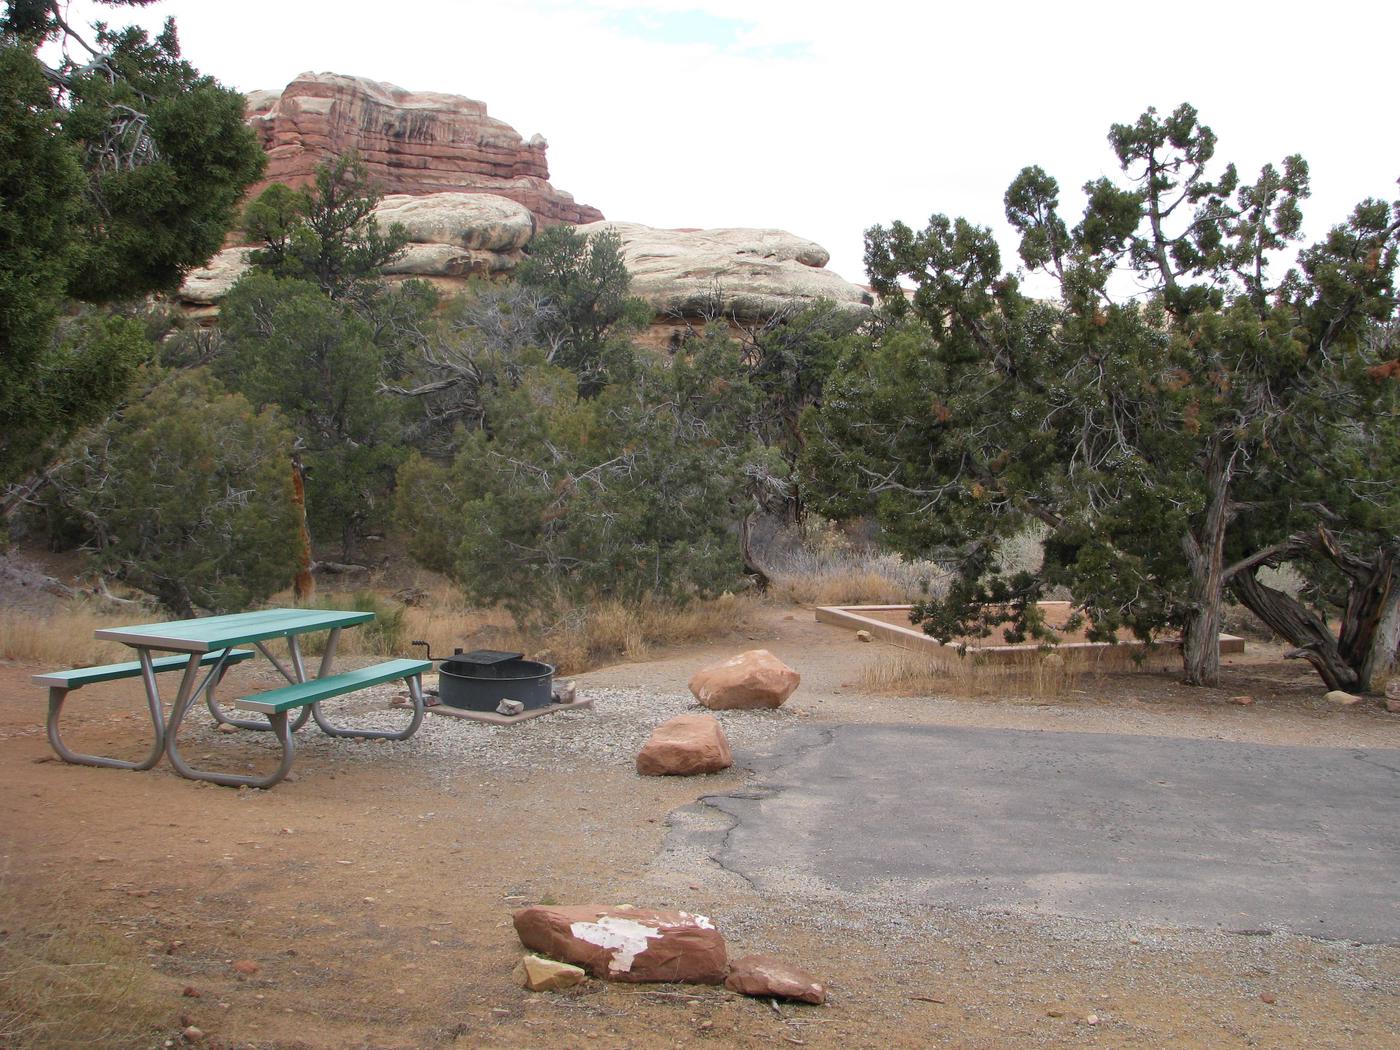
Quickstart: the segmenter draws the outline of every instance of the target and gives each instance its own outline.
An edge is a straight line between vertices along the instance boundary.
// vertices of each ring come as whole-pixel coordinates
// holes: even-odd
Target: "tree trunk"
[[[305,502],[304,472],[299,454],[293,452],[292,461],[293,506],[298,525],[299,533],[298,567],[294,583],[294,596],[298,603],[309,604],[315,597],[315,582],[312,573],[312,557],[311,542],[307,525]]]
[[[752,520],[755,514],[751,511],[741,520],[740,533],[742,566],[744,573],[752,579],[759,593],[766,593],[771,584],[771,579],[768,575],[757,563],[752,552]]]
[[[1348,582],[1339,632],[1335,636],[1325,622],[1295,598],[1259,582],[1254,567],[1229,581],[1234,595],[1269,627],[1296,648],[1288,656],[1308,660],[1329,688],[1368,693],[1393,664],[1400,639],[1400,578],[1393,553],[1379,549],[1370,561],[1344,550],[1331,533],[1321,527],[1304,544],[1334,564]]]
[[[1394,669],[1400,656],[1400,580],[1396,580],[1392,573],[1392,582],[1387,605],[1379,621],[1367,660],[1363,664],[1362,675],[1367,683],[1367,689],[1373,689]]]
[[[1219,636],[1222,624],[1222,607],[1224,583],[1224,543],[1230,515],[1231,462],[1222,459],[1223,452],[1212,447],[1206,467],[1206,490],[1209,495],[1204,521],[1198,534],[1189,533],[1183,537],[1182,545],[1190,570],[1189,605],[1183,630],[1182,647],[1185,682],[1191,685],[1216,685],[1219,675]]]
[[[1397,627],[1395,605],[1400,598],[1400,582],[1397,578],[1395,559],[1390,551],[1379,549],[1371,560],[1364,560],[1341,550],[1335,539],[1323,528],[1317,531],[1323,549],[1348,579],[1349,585],[1338,644],[1342,656],[1357,673],[1356,689],[1365,692],[1372,691],[1372,677],[1384,673],[1394,658]]]
[[[1206,574],[1200,581],[1193,579],[1191,590],[1192,607],[1183,630],[1182,651],[1186,685],[1212,686],[1217,683],[1219,675],[1219,640],[1222,618],[1219,564],[1215,572]]]
[[[1326,624],[1302,603],[1283,592],[1261,583],[1252,569],[1231,579],[1231,589],[1236,598],[1273,631],[1295,647],[1288,657],[1305,659],[1314,667],[1329,689],[1350,691],[1360,688],[1356,670],[1349,666],[1339,649],[1337,641]]]

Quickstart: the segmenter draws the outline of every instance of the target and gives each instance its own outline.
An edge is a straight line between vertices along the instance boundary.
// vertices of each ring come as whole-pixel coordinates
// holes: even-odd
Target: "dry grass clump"
[[[678,605],[656,601],[628,603],[609,599],[574,609],[561,597],[557,606],[563,611],[556,619],[528,628],[519,627],[503,609],[469,609],[459,591],[449,584],[439,582],[415,590],[411,606],[360,593],[353,595],[326,595],[323,600],[334,607],[355,608],[373,605],[380,628],[372,632],[359,628],[343,633],[340,651],[348,655],[382,656],[421,653],[409,644],[417,640],[429,641],[434,657],[448,655],[456,648],[519,651],[554,664],[561,674],[576,674],[612,661],[643,659],[654,647],[698,642],[745,627],[754,600],[729,594],[710,600]]]
[[[903,604],[937,593],[946,585],[948,574],[932,561],[908,560],[895,553],[879,550],[868,542],[850,536],[832,523],[813,518],[804,530],[788,529],[776,535],[763,554],[762,562],[772,581],[768,596],[776,601],[802,605]]]
[[[527,652],[556,665],[561,674],[577,673],[618,660],[636,661],[645,658],[653,648],[699,642],[746,628],[752,612],[753,599],[726,593],[714,599],[679,606],[651,600],[630,604],[612,600],[569,612],[547,628],[521,637]]]
[[[872,692],[900,695],[949,695],[963,697],[1010,697],[1038,700],[1060,698],[1074,691],[1080,684],[1086,672],[1073,666],[1055,652],[1039,653],[1014,663],[989,662],[973,652],[960,656],[953,651],[939,653],[882,646],[876,657],[860,668],[856,680],[860,686]]]
[[[132,944],[84,919],[80,910],[68,907],[59,899],[17,901],[10,888],[0,887],[0,1024],[0,1046],[10,1050],[46,1050],[50,1048],[159,1046],[162,1031],[171,1020],[152,984],[149,970]]]
[[[133,658],[130,648],[116,642],[99,642],[93,638],[94,631],[100,628],[147,622],[156,617],[148,611],[114,613],[88,601],[77,601],[47,616],[7,611],[0,613],[0,658],[41,666],[70,667],[125,661]]]

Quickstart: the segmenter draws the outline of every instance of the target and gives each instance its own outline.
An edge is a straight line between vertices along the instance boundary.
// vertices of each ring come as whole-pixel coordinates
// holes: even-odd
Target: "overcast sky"
[[[1038,162],[1070,190],[1117,167],[1105,139],[1110,123],[1133,121],[1149,104],[1165,111],[1190,100],[1219,135],[1218,159],[1235,159],[1246,176],[1292,152],[1302,153],[1311,164],[1314,194],[1306,208],[1308,236],[1318,236],[1366,196],[1396,197],[1400,165],[1400,125],[1393,57],[1400,24],[1400,3],[1183,0],[1167,4],[1108,2],[821,2],[817,0],[425,0],[399,4],[363,0],[163,0],[143,10],[95,9],[113,24],[176,18],[185,55],[201,70],[240,90],[282,87],[302,71],[336,72],[476,98],[526,137],[537,132],[548,138],[551,182],[613,218],[661,226],[774,226],[814,239],[831,251],[833,271],[863,283],[863,229],[898,218],[921,227],[933,211],[963,216],[999,231],[1008,267],[1018,262],[1003,218],[1002,193],[1021,167]],[[74,0],[71,18],[88,22],[94,5]],[[1067,193],[1067,212],[1078,212],[1077,193]]]

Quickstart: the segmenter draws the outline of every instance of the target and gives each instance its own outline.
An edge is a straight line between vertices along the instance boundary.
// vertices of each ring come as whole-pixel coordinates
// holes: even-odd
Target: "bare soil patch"
[[[808,609],[767,608],[746,635],[580,676],[580,688],[599,696],[599,714],[560,714],[505,728],[434,718],[406,745],[305,740],[294,781],[269,792],[237,791],[185,782],[164,765],[147,774],[83,768],[52,761],[43,734],[44,693],[27,682],[34,668],[0,664],[0,946],[17,958],[26,940],[59,913],[113,937],[141,974],[138,991],[162,1005],[161,1030],[137,1045],[158,1046],[192,1023],[207,1033],[204,1046],[312,1050],[341,1047],[926,1047],[1087,1046],[1120,1047],[1390,1047],[1400,1043],[1400,948],[1284,936],[1089,923],[1061,918],[764,898],[713,863],[667,851],[667,818],[703,795],[742,789],[744,769],[697,779],[636,777],[629,755],[659,717],[685,707],[684,685],[694,669],[746,647],[767,647],[804,675],[803,685],[781,711],[724,713],[739,762],[791,726],[849,722],[912,723],[1138,733],[1336,747],[1400,746],[1400,720],[1371,707],[1343,709],[1324,702],[1318,680],[1267,645],[1228,658],[1221,689],[1185,689],[1170,672],[1127,672],[1086,678],[1064,698],[867,695],[854,686],[861,664],[890,650],[814,621]],[[830,1007],[777,1007],[712,988],[589,984],[573,992],[531,995],[512,984],[511,970],[520,955],[509,912],[527,903],[593,901],[679,907],[713,916],[735,953],[780,953],[831,982]],[[139,753],[143,726],[139,685],[130,681],[76,692],[68,704],[75,743]],[[197,729],[188,750],[206,749],[233,763],[268,760],[266,741]],[[384,694],[365,704],[365,717],[395,717]]]

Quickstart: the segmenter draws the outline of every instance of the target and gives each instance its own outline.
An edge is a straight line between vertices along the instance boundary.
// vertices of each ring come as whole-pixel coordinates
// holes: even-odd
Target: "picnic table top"
[[[375,619],[372,612],[275,608],[249,612],[158,623],[99,629],[94,632],[96,639],[117,641],[134,646],[185,652],[206,652],[264,640],[341,627],[357,625]]]

